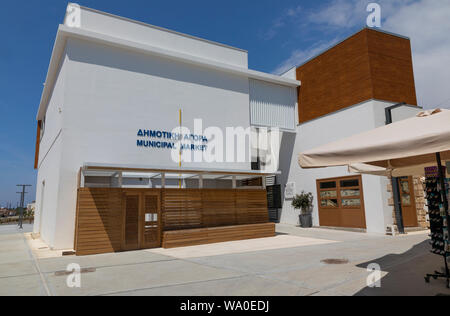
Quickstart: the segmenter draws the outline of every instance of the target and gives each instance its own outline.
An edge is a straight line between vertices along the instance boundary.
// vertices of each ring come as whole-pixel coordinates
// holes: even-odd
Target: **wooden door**
[[[160,226],[161,219],[160,210],[160,198],[159,194],[151,194],[143,193],[141,196],[143,209],[140,222],[141,228],[141,244],[140,248],[145,249],[161,247],[161,231]]]
[[[123,195],[125,200],[124,223],[124,227],[123,250],[135,250],[140,249],[139,234],[140,229],[139,226],[139,218],[140,208],[141,201],[140,194],[132,193],[127,193]]]
[[[412,177],[405,177],[403,178],[399,178],[400,198],[402,209],[403,223],[405,227],[418,227],[417,211],[416,210],[415,199],[413,181]]]
[[[366,225],[364,201],[362,182],[361,176],[348,177],[328,179],[318,180],[317,185],[318,199],[319,217],[320,225],[330,227],[357,228],[365,229]]]

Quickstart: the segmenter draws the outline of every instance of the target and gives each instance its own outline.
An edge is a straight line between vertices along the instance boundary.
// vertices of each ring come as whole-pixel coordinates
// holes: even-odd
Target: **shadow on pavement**
[[[375,260],[358,265],[358,267],[366,269],[369,264],[374,263],[378,264],[383,272],[387,272],[387,275],[381,278],[381,288],[372,288],[366,287],[354,295],[356,296],[425,296],[450,295],[450,290],[446,288],[446,283],[445,279],[433,280],[429,284],[425,283],[424,276],[428,273],[433,273],[435,270],[440,271],[444,265],[443,257],[430,253],[431,248],[428,240],[416,245],[407,252],[400,254],[390,254]]]

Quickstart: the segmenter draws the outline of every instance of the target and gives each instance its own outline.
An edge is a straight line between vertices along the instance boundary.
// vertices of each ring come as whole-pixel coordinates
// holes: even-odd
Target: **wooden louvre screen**
[[[246,190],[204,189],[123,189],[101,188],[79,188],[78,193],[77,210],[74,247],[77,255],[86,255],[140,249],[160,247],[166,243],[172,247],[178,245],[187,245],[272,236],[275,236],[275,225],[269,223],[269,216],[267,206],[267,194],[265,190],[250,189]]]
[[[258,238],[271,237],[275,236],[275,223],[265,223],[263,224],[257,224],[243,225],[219,227],[195,229],[191,230],[169,231],[163,233],[163,248],[171,248],[182,247],[214,243],[234,241]]]
[[[126,195],[125,200],[125,215],[126,213],[125,220],[125,243],[124,248],[130,250],[134,249],[138,249],[139,245],[138,235],[139,229],[139,195]]]
[[[267,223],[269,220],[267,205],[267,194],[265,190],[234,190],[202,189],[187,189],[183,190],[175,189],[165,189],[163,192],[162,206],[163,220],[163,230],[168,231],[201,228],[218,227],[251,224]]]
[[[119,189],[80,189],[78,192],[78,202],[76,224],[75,249],[78,253],[85,255],[120,251],[122,248],[122,191]]]

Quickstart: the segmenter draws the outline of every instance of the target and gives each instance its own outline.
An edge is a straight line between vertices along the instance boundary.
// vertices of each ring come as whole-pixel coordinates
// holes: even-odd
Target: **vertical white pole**
[[[203,189],[204,187],[203,175],[199,175],[199,189]]]
[[[80,187],[83,188],[85,187],[85,177],[84,172],[85,171],[81,170],[80,179]]]
[[[121,188],[122,188],[123,184],[123,172],[119,172],[118,179],[118,187]]]
[[[263,189],[266,189],[267,187],[266,178],[264,175],[262,178],[262,185]]]
[[[237,183],[236,176],[233,176],[232,179],[232,188],[235,189],[237,188]]]
[[[161,187],[164,189],[166,185],[166,175],[167,174],[163,173],[161,175]]]

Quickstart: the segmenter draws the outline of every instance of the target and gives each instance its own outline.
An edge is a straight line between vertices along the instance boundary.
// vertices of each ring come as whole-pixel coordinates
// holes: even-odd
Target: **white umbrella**
[[[419,113],[416,117],[404,120],[338,141],[301,153],[299,159],[299,163],[302,168],[317,168],[358,164],[364,164],[387,169],[395,175],[396,170],[400,172],[406,168],[418,168],[429,165],[436,164],[436,153],[440,153],[441,161],[450,160],[450,110],[435,110]]]
[[[350,171],[360,171],[364,173],[398,176],[400,174],[415,175],[422,172],[426,166],[437,164],[441,188],[445,188],[445,181],[442,166],[444,160],[450,160],[450,110],[439,110],[421,112],[416,117],[404,120],[357,135],[319,147],[300,154],[299,161],[300,166],[304,168],[315,168],[348,165]],[[445,261],[446,273],[428,274],[425,279],[428,283],[431,276],[437,278],[446,278],[449,287],[450,274],[446,258]],[[446,194],[442,191],[442,198],[446,213],[448,230],[450,230],[450,223],[448,211],[448,203]]]

